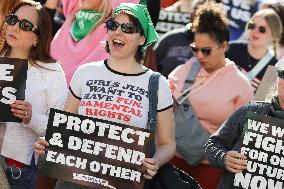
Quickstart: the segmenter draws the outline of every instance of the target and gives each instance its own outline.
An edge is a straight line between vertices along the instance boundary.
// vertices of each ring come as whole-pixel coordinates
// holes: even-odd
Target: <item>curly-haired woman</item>
[[[181,94],[185,80],[196,58],[202,66],[198,73],[193,84],[193,88],[188,98],[204,130],[210,134],[214,133],[221,125],[232,113],[251,99],[252,95],[252,88],[245,75],[241,73],[233,62],[225,58],[225,53],[228,47],[228,43],[230,35],[228,27],[228,21],[223,10],[222,5],[211,2],[207,2],[198,8],[193,25],[193,32],[195,32],[194,41],[190,46],[192,51],[196,57],[191,59],[186,63],[176,68],[169,76],[172,91],[175,97]],[[202,188],[209,189],[216,189],[217,184],[222,174],[221,171],[211,166],[206,159],[202,161],[195,167],[189,165],[181,155],[172,161],[175,165],[190,174],[200,184]],[[178,147],[176,152],[179,152]]]

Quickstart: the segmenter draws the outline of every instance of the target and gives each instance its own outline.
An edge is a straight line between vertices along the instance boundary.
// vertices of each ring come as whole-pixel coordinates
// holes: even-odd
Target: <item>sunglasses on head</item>
[[[113,31],[117,30],[117,29],[120,25],[121,31],[123,31],[124,33],[131,34],[139,32],[138,28],[133,25],[134,24],[128,23],[123,23],[121,24],[113,20],[108,20],[104,23],[106,23],[106,28],[109,30]]]
[[[249,30],[255,30],[253,29],[257,28],[256,24],[252,23],[254,22],[249,22],[248,27]],[[266,27],[264,26],[260,26],[259,25],[258,30],[260,33],[265,33],[266,31]]]
[[[284,70],[278,70],[278,76],[280,79],[284,79]]]
[[[37,29],[37,27],[32,24],[29,20],[25,19],[20,20],[17,15],[11,14],[10,14],[6,16],[6,22],[7,24],[12,26],[17,25],[15,24],[19,22],[19,28],[25,31],[31,31],[35,32]]]
[[[209,56],[213,50],[217,49],[220,45],[218,44],[217,46],[210,48],[212,47],[204,47],[200,48],[195,46],[196,45],[191,44],[190,46],[191,50],[193,53],[198,53],[196,52],[202,51],[200,52],[204,55],[202,56]]]

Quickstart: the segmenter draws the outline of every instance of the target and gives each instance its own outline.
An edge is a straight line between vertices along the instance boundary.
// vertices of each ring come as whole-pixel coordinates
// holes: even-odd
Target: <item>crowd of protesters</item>
[[[239,151],[245,116],[248,111],[254,111],[264,115],[284,119],[283,93],[284,65],[284,2],[280,0],[248,0],[237,3],[233,0],[156,0],[47,0],[43,1],[25,0],[3,0],[0,4],[0,56],[6,58],[27,59],[28,63],[25,100],[17,99],[10,105],[13,115],[23,121],[21,123],[7,122],[0,122],[1,159],[5,165],[5,172],[10,188],[14,189],[77,188],[88,188],[74,184],[37,175],[37,167],[38,156],[44,154],[49,143],[42,138],[46,132],[50,108],[54,108],[81,115],[89,116],[80,104],[85,97],[88,80],[97,80],[117,82],[136,86],[148,92],[148,80],[154,71],[161,73],[158,89],[157,113],[156,152],[153,157],[146,157],[142,164],[146,167],[145,179],[150,179],[156,175],[160,167],[168,162],[190,175],[203,189],[232,188],[233,174],[246,169],[246,156]],[[206,155],[197,165],[191,166],[175,147],[174,110],[173,99],[183,95],[189,74],[196,61],[200,65],[186,99],[191,105],[202,129],[211,136],[206,144]],[[277,85],[272,99],[260,102],[253,102],[254,95],[261,90],[260,86],[269,67],[278,68],[278,80],[272,84]],[[154,27],[161,22],[159,15],[160,11],[190,15],[188,22],[163,34],[157,33]],[[148,128],[149,95],[140,101],[143,105],[141,116],[130,120],[131,125],[137,125],[141,128]],[[125,121],[96,115],[92,117],[125,124]],[[128,98],[121,93],[112,98]]]

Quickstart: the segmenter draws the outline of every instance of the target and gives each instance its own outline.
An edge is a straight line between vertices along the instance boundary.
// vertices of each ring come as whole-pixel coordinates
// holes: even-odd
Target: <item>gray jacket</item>
[[[270,116],[275,117],[280,117],[275,113],[275,109],[273,103],[274,102],[250,102],[232,114],[228,120],[226,120],[216,133],[211,136],[206,144],[206,149],[207,157],[210,163],[211,164],[216,167],[224,170],[224,173],[218,185],[217,189],[229,189],[233,188],[234,173],[228,172],[225,167],[224,161],[227,152],[231,150],[238,151],[240,147],[241,137],[242,132],[246,118],[247,111],[257,112],[256,113]]]

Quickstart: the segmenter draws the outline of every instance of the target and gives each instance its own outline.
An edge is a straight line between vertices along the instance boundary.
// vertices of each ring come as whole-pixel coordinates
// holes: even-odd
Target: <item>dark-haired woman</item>
[[[194,41],[191,45],[191,49],[195,56],[186,63],[176,68],[169,76],[171,88],[174,96],[177,97],[182,93],[184,83],[193,64],[197,59],[201,66],[196,76],[192,89],[188,98],[204,130],[212,135],[230,115],[240,107],[248,102],[252,97],[252,88],[245,75],[241,73],[233,62],[225,58],[225,53],[228,46],[229,36],[228,21],[223,10],[222,5],[211,2],[207,2],[197,9],[196,17],[193,23],[193,32],[195,32]],[[202,161],[195,167],[189,165],[179,153],[173,160],[174,165],[185,171],[189,174],[205,189],[215,189],[222,174],[221,171],[211,166],[206,159]]]
[[[35,170],[36,159],[33,150],[33,143],[37,140],[39,136],[44,136],[48,120],[48,113],[50,108],[61,108],[64,103],[64,98],[67,88],[64,73],[60,65],[53,60],[49,54],[49,49],[51,38],[51,28],[49,14],[41,7],[39,3],[30,0],[21,2],[12,9],[6,19],[6,26],[7,30],[4,47],[0,51],[1,56],[12,58],[27,59],[29,60],[26,85],[26,96],[25,100],[16,100],[11,105],[11,110],[16,117],[22,119],[22,123],[16,123],[8,122],[4,123],[6,127],[2,144],[1,155],[5,157],[7,165],[6,174],[12,189],[30,189],[35,187],[36,168]]]
[[[153,72],[142,65],[143,51],[152,43],[156,41],[158,37],[151,21],[149,13],[144,5],[128,3],[121,3],[114,11],[110,20],[106,22],[108,41],[106,49],[110,54],[110,59],[98,62],[88,63],[79,67],[72,78],[70,86],[70,92],[67,98],[65,106],[65,111],[71,112],[129,125],[147,129],[149,104],[148,93],[148,88],[149,78]],[[156,142],[156,152],[153,157],[145,158],[143,164],[148,169],[144,177],[149,180],[156,174],[159,167],[169,161],[174,156],[175,148],[172,100],[169,85],[164,77],[160,77],[158,94]],[[95,99],[96,93],[90,91],[90,86],[102,88],[102,84],[106,90],[116,91],[115,94],[108,93],[108,98],[99,99]],[[47,142],[40,138],[34,145],[36,153],[43,154]],[[81,188],[79,186],[69,183],[58,181],[56,188],[61,189],[70,189]],[[135,101],[143,106],[139,108],[126,104],[130,101]],[[108,104],[100,109],[88,104],[95,104],[93,103]],[[133,108],[141,113],[136,114],[130,113],[129,108]],[[113,105],[118,105],[122,110],[112,110]],[[89,95],[95,96],[89,100]]]

